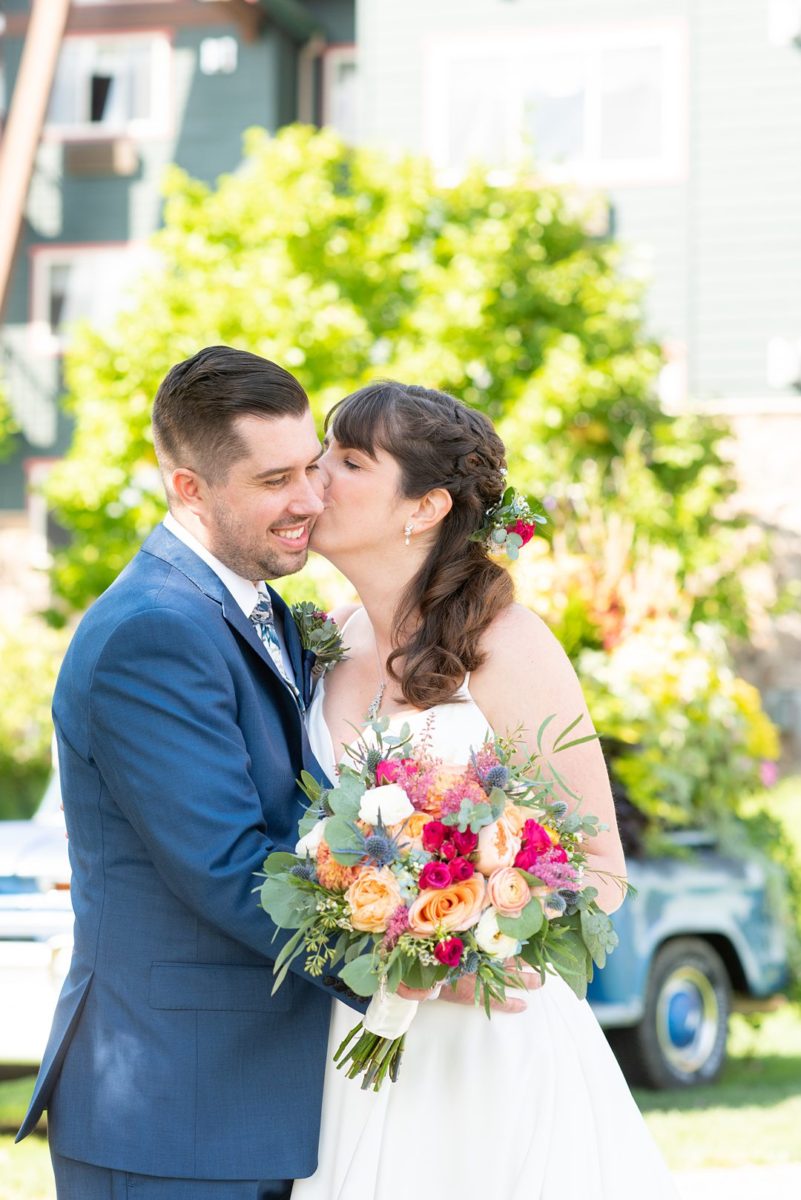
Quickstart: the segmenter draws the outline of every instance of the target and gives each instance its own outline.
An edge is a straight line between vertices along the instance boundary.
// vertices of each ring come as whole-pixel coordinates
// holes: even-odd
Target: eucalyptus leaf
[[[539,931],[544,919],[543,909],[539,901],[534,897],[522,911],[518,917],[511,917],[499,915],[497,919],[498,926],[501,932],[522,942],[527,940]]]
[[[374,995],[379,986],[380,980],[379,974],[373,969],[373,955],[362,955],[352,960],[340,969],[339,976],[353,992],[360,996],[368,997]]]
[[[330,848],[333,857],[339,864],[352,866],[359,862],[364,855],[364,837],[351,821],[342,816],[335,816],[330,818],[326,830],[326,841]]]
[[[268,877],[287,872],[298,863],[299,859],[297,855],[284,851],[276,851],[271,853],[265,861],[263,868],[264,872]]]

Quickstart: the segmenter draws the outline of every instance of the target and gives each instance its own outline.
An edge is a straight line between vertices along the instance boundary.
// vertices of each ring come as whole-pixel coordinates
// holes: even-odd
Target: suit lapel
[[[227,623],[247,643],[279,681],[293,699],[291,691],[251,623],[217,574],[187,546],[160,524],[143,543],[142,551],[165,561],[178,570],[196,587],[207,596],[221,605],[222,614]],[[296,679],[300,679],[300,642],[291,617],[284,623],[292,625],[297,645],[296,653],[298,664],[292,656],[293,669]],[[285,611],[286,606],[275,593],[271,593]]]

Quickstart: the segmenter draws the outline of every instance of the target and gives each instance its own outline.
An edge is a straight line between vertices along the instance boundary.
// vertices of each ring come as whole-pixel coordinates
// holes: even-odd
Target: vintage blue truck
[[[630,1082],[654,1088],[687,1087],[715,1080],[725,1063],[728,1018],[733,1002],[751,1003],[776,995],[788,981],[787,950],[782,922],[772,902],[766,869],[756,860],[744,860],[719,853],[714,838],[705,834],[675,835],[682,854],[655,858],[628,856],[629,879],[636,890],[613,916],[620,944],[590,985],[589,1000]]]
[[[604,970],[597,973],[590,987],[589,999],[630,1081],[657,1088],[687,1086],[714,1080],[724,1064],[728,1017],[734,997],[766,998],[778,993],[787,979],[787,959],[781,923],[769,902],[766,872],[757,862],[722,856],[709,836],[684,836],[684,857],[645,858],[627,846],[629,877],[636,890],[613,916],[620,943]],[[38,815],[29,822],[0,822],[0,1075],[36,1064],[49,1028],[51,1011],[68,961],[72,918],[67,887],[69,872],[57,780],[52,777]]]

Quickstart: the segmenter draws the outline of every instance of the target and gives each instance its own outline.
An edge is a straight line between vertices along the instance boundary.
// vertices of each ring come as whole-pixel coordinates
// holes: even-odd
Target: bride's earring
[[[404,530],[404,543],[406,546],[410,546],[410,541],[411,535],[414,529],[414,524],[410,521],[405,525]]]

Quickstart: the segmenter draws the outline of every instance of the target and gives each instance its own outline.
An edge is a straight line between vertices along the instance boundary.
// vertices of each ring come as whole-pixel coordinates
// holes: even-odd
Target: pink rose
[[[506,526],[506,531],[515,533],[520,536],[524,545],[533,537],[536,529],[536,525],[525,522],[518,518],[513,524]]]
[[[546,828],[531,818],[524,823],[522,836],[524,849],[530,849],[536,854],[540,854],[552,849],[552,840]]]
[[[457,857],[457,851],[456,847],[452,841],[449,839],[444,841],[439,852],[441,857],[447,861],[450,861]]]
[[[469,829],[463,833],[455,828],[451,834],[451,839],[459,855],[466,855],[472,853],[475,849],[478,843],[478,835]]]
[[[438,943],[434,949],[434,955],[440,963],[449,967],[457,967],[463,954],[464,946],[462,939],[455,937],[450,937]]]
[[[448,833],[446,826],[441,821],[435,820],[431,820],[424,827],[422,833],[422,841],[424,849],[434,854],[439,851]]]
[[[524,870],[536,875],[538,859],[542,856],[528,846],[520,850],[514,858],[514,867]]]
[[[520,872],[512,867],[505,867],[497,870],[490,876],[487,885],[487,898],[492,906],[503,915],[513,917],[519,915],[531,899],[531,888]],[[522,850],[518,856],[527,852]]]
[[[550,850],[549,855],[549,862],[564,863],[568,862],[568,857],[567,853],[561,845],[553,845]]]
[[[469,878],[474,874],[475,868],[465,857],[456,857],[448,864],[449,868],[450,876],[452,882],[461,882]]]
[[[476,867],[483,875],[488,876],[500,867],[511,866],[521,844],[520,837],[514,833],[510,824],[503,814],[498,820],[480,830],[478,836]]]
[[[395,783],[399,774],[401,763],[397,760],[382,760],[378,764],[375,770],[375,777],[377,786],[383,783]]]
[[[450,870],[447,864],[439,862],[428,862],[421,872],[419,883],[421,890],[432,888],[439,889],[449,886],[452,882]]]

